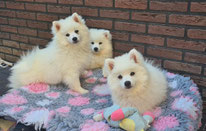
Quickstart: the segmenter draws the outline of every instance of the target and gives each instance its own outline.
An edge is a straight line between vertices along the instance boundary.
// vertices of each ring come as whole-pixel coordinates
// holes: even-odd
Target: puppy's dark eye
[[[75,30],[75,33],[79,33],[79,30]]]
[[[101,43],[103,42],[99,42],[99,45],[103,44]]]
[[[122,75],[120,75],[119,74],[118,79],[122,79]]]
[[[95,42],[91,42],[92,46],[94,43]]]
[[[65,35],[68,37],[71,35],[68,33]]]
[[[134,76],[135,74],[135,72],[131,72],[130,75],[130,76]]]

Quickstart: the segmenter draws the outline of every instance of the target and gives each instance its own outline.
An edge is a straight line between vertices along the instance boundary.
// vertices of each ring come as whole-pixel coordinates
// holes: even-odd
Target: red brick
[[[114,54],[113,55],[114,57],[122,55],[124,53],[121,53],[116,51],[112,53]]]
[[[47,3],[57,3],[57,0],[35,0],[36,2]]]
[[[17,33],[17,28],[12,26],[2,25],[1,26],[1,31],[9,32],[13,33]]]
[[[204,69],[204,74],[206,77],[206,66]]]
[[[8,24],[8,22],[7,18],[0,17],[0,24]]]
[[[42,29],[48,29],[48,24],[44,22],[32,21],[27,21],[27,23],[28,27]]]
[[[155,13],[141,12],[132,12],[132,19],[135,20],[141,21],[152,22],[157,22],[162,23],[166,22],[166,15],[164,14]]]
[[[20,43],[20,48],[24,50],[32,50],[34,46],[29,44]]]
[[[43,4],[36,4],[30,3],[26,3],[25,6],[26,10],[34,11],[38,11],[45,12],[46,10],[46,6]]]
[[[114,49],[116,50],[120,50],[124,52],[128,52],[132,49],[134,48],[141,52],[143,55],[144,51],[144,46],[135,44],[128,44],[117,42],[115,42],[114,45]]]
[[[198,54],[186,52],[184,57],[184,61],[196,63],[199,63],[206,64],[206,55],[200,54]]]
[[[82,5],[83,4],[83,0],[59,0],[59,3],[62,4],[67,4],[78,5]]]
[[[206,77],[202,77],[190,75],[191,79],[193,79],[195,83],[199,86],[204,86],[205,88],[206,82]],[[205,106],[206,106],[206,105],[205,104]],[[204,109],[205,109],[205,108],[204,107]]]
[[[89,27],[102,28],[108,29],[112,29],[112,21],[110,20],[98,20],[92,19],[88,19],[87,18],[86,23]]]
[[[23,53],[23,51],[22,51],[18,49],[19,50],[15,49],[12,49],[13,54],[12,52],[12,54],[17,56],[21,56]]]
[[[35,0],[14,0],[16,1],[29,2],[33,2]]]
[[[154,47],[148,47],[147,50],[147,55],[161,57],[165,58],[178,60],[182,60],[182,52],[180,51],[173,50],[169,49]]]
[[[112,36],[112,39],[117,40],[121,40],[128,41],[129,39],[129,34],[128,33],[116,32],[111,32]]]
[[[164,2],[156,1],[151,1],[150,4],[150,9],[152,10],[156,10],[171,11],[186,12],[187,10],[188,2],[168,2],[162,1]]]
[[[97,0],[85,0],[85,5],[89,6],[93,6],[97,7],[95,6],[100,7],[112,7],[113,5],[113,0],[103,0],[105,1]]]
[[[7,40],[3,40],[3,45],[6,46],[17,48],[19,48],[19,43],[15,41]]]
[[[27,35],[30,36],[37,36],[37,31],[35,29],[23,28],[18,28],[18,33],[21,34]]]
[[[24,36],[16,34],[10,34],[11,38],[11,40],[20,41],[18,42],[23,42],[27,43],[28,41],[28,37],[26,36]]]
[[[4,1],[0,1],[0,8],[4,8],[5,6],[5,5]]]
[[[9,33],[1,32],[0,33],[0,38],[8,39],[9,37]]]
[[[9,19],[9,24],[11,25],[22,26],[26,26],[26,21],[25,20],[17,19]]]
[[[189,29],[188,32],[188,34],[187,34],[189,38],[200,39],[206,39],[206,30],[196,29]]]
[[[4,53],[0,53],[0,58],[5,59],[5,54]]]
[[[51,39],[52,38],[52,34],[50,32],[42,31],[38,31],[38,37],[41,38]]]
[[[30,19],[34,20],[35,18],[35,13],[27,12],[16,12],[18,18]]]
[[[129,12],[127,11],[113,10],[100,10],[100,17],[116,18],[123,19],[129,19]]]
[[[132,34],[131,39],[131,41],[139,43],[150,44],[154,45],[158,45],[163,46],[164,44],[164,38],[160,37],[156,37],[145,35]]]
[[[0,52],[10,54],[12,54],[12,52],[11,48],[3,46],[0,46]]]
[[[62,6],[52,5],[47,5],[48,12],[58,13],[65,14],[70,14],[70,7],[66,6]]]
[[[152,61],[153,65],[161,67],[162,63],[162,60],[158,58],[146,57],[147,60]]]
[[[147,9],[147,0],[115,0],[115,7],[118,8],[123,8],[134,9],[138,9],[142,10]]]
[[[19,57],[11,55],[5,55],[5,59],[11,62],[16,62],[19,58]]]
[[[96,9],[85,7],[72,7],[72,13],[76,12],[81,15],[88,16],[98,16],[98,10]]]
[[[169,16],[169,23],[178,24],[190,25],[205,26],[206,24],[206,16],[190,15],[179,15],[173,14]]]
[[[48,40],[38,38],[34,38],[30,37],[29,40],[30,45],[31,44],[44,46],[48,44]]]
[[[50,22],[56,20],[58,20],[58,16],[57,15],[53,15],[45,14],[38,13],[37,16],[37,20],[45,21],[49,21]]]
[[[17,16],[15,15],[15,11],[9,10],[2,10],[1,8],[0,15],[0,16],[13,17]]]
[[[190,64],[179,62],[171,61],[168,60],[164,61],[164,68],[170,69],[173,70],[182,71],[195,74],[201,74],[201,66],[197,66],[192,64]]]
[[[122,30],[126,31],[141,32],[145,32],[146,30],[146,26],[143,24],[130,23],[126,22],[115,22],[115,30]]]
[[[153,25],[149,25],[149,30],[148,32],[152,34],[156,34],[167,35],[171,36],[184,37],[184,28],[173,27],[169,26],[161,26]]]
[[[167,46],[170,47],[184,49],[199,51],[205,51],[206,49],[206,43],[201,42],[189,41],[174,39],[167,39]]]
[[[12,2],[6,2],[6,7],[9,9],[17,9],[24,10],[24,3]]]
[[[191,2],[191,12],[206,12],[206,2]]]

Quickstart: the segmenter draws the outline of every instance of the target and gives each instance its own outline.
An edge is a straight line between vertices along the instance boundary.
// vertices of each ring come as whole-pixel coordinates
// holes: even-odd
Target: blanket
[[[82,77],[81,82],[82,86],[90,91],[90,93],[82,95],[73,91],[62,84],[58,85],[48,85],[44,83],[34,83],[27,86],[9,91],[8,93],[0,97],[0,116],[8,116],[26,125],[34,125],[36,130],[43,128],[47,129],[49,131],[80,131],[106,131],[113,130],[117,131],[122,129],[111,127],[105,122],[107,121],[96,122],[92,119],[94,114],[101,112],[105,108],[113,105],[107,83],[105,78],[103,78],[101,70],[97,69],[98,70],[90,71]],[[164,102],[153,111],[156,117],[152,125],[149,130],[153,131],[174,130],[189,131],[196,130],[201,126],[202,108],[202,101],[196,84],[188,77],[184,77],[180,75],[167,72],[165,72],[168,82],[168,99]]]

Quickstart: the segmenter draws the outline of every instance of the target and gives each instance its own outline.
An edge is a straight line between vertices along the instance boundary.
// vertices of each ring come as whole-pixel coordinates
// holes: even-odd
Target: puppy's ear
[[[105,72],[109,73],[113,70],[114,66],[114,59],[109,58],[105,60],[104,69],[105,70],[107,71]],[[108,74],[107,74],[107,75],[108,75]]]
[[[74,21],[80,24],[85,24],[84,18],[83,20],[82,17],[75,12],[75,13],[72,14],[72,17]]]
[[[104,35],[107,39],[111,40],[112,39],[112,35],[111,35],[110,31],[106,30],[104,33]]]
[[[131,51],[130,49],[129,55],[130,59],[134,61],[135,63],[142,64],[144,60],[144,59],[141,53],[136,50],[137,49],[132,49]]]
[[[57,21],[53,21],[52,24],[52,32],[54,33],[58,32],[61,28],[61,26],[59,22]]]

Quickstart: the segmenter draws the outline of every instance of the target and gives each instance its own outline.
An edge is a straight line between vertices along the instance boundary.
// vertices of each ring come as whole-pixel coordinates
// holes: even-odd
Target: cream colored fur
[[[111,42],[112,37],[109,31],[108,30],[100,29],[90,29],[90,36],[91,40],[90,38],[91,43],[90,41],[91,49],[92,53],[91,62],[88,69],[102,68],[104,64],[105,59],[108,58],[112,58],[112,40]],[[99,51],[95,51],[94,48],[97,48],[98,50]]]
[[[139,52],[134,49],[133,48],[130,52],[123,55],[115,58],[113,59],[106,59],[105,62],[105,69],[109,72],[108,77],[108,83],[112,93],[112,99],[114,103],[119,105],[122,107],[133,107],[137,108],[140,112],[141,113],[152,110],[155,106],[157,106],[166,99],[167,86],[167,82],[162,70],[152,65],[152,63],[148,61],[145,61],[143,57]],[[131,83],[131,88],[127,89],[125,85],[124,84],[125,81],[130,81]],[[117,78],[120,74],[123,78],[121,79]],[[132,76],[130,75],[131,71],[132,72],[136,73]]]
[[[87,93],[88,91],[82,88],[79,80],[79,76],[90,61],[89,37],[89,31],[84,21],[81,16],[75,13],[73,15],[61,20],[53,22],[52,31],[54,36],[52,40],[46,48],[42,49],[36,48],[21,58],[14,66],[11,70],[11,75],[9,78],[10,83],[10,87],[17,88],[35,82],[45,82],[51,84],[56,84],[62,82],[69,86],[72,89],[78,92],[83,93]],[[77,43],[73,42],[72,39],[73,37],[77,37],[78,41]],[[75,29],[79,31],[78,33],[75,33]],[[67,32],[71,35],[66,36]]]

